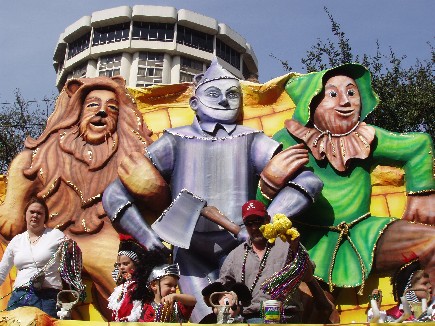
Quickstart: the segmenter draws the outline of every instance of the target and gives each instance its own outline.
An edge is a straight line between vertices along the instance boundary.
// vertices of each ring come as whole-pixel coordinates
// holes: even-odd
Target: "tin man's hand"
[[[231,220],[215,207],[213,206],[205,206],[201,211],[201,215],[214,222],[222,227],[236,236],[240,231],[240,226],[231,221]]]

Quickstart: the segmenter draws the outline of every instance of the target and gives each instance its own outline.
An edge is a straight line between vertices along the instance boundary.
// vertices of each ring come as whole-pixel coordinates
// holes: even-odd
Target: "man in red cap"
[[[252,243],[252,249],[256,252],[258,256],[263,256],[266,249],[267,240],[259,229],[262,225],[270,222],[270,217],[267,212],[265,205],[259,201],[255,200],[251,200],[242,205],[242,216],[244,224],[249,235],[250,240]]]
[[[301,250],[305,250],[299,244],[284,242],[278,239],[273,243],[269,243],[260,230],[261,226],[270,222],[270,217],[263,203],[256,200],[251,200],[242,205],[242,216],[249,238],[230,253],[225,260],[220,271],[220,275],[218,281],[224,284],[231,284],[237,282],[244,283],[249,289],[252,294],[252,300],[250,305],[243,310],[243,316],[248,324],[263,323],[260,307],[262,302],[271,299],[270,295],[263,292],[260,287],[263,282],[274,274],[282,270],[295,256],[294,248]],[[292,302],[285,309],[285,313],[287,318],[286,322],[301,322],[300,316],[301,306],[298,292],[296,292]],[[313,278],[312,270],[308,269],[302,280],[308,281]]]

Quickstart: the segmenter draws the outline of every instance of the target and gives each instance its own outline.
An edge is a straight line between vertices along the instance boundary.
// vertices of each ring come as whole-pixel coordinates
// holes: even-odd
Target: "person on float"
[[[335,287],[361,287],[358,293],[362,294],[364,283],[372,270],[386,272],[395,270],[403,264],[403,257],[417,256],[433,283],[435,280],[435,227],[428,225],[435,223],[434,196],[435,183],[433,175],[433,145],[430,135],[423,133],[395,133],[362,122],[375,108],[380,100],[372,89],[370,71],[358,64],[346,64],[338,67],[295,77],[287,81],[286,90],[296,105],[293,117],[285,122],[285,128],[275,134],[273,138],[287,147],[302,143],[309,148],[309,161],[307,165],[325,184],[319,199],[302,214],[295,216],[282,209],[275,211],[269,208],[269,213],[284,213],[290,218],[301,234],[301,242],[307,249],[311,259],[316,263],[315,276],[329,285],[330,292]],[[403,219],[370,216],[371,179],[370,170],[378,164],[398,166],[405,170],[407,204]],[[258,192],[258,198],[268,204],[268,199]]]
[[[142,309],[142,313],[139,322],[159,322],[186,323],[188,322],[196,302],[195,297],[189,294],[181,293],[177,292],[178,281],[180,274],[178,264],[164,264],[154,268],[149,275],[147,284],[148,294],[148,300],[145,300]]]
[[[260,289],[261,284],[275,274],[281,271],[289,262],[293,261],[297,264],[304,265],[307,267],[302,275],[297,275],[297,279],[292,280],[297,288],[302,281],[311,281],[313,277],[311,263],[304,249],[295,242],[293,243],[285,242],[278,238],[273,244],[268,241],[260,230],[260,227],[270,222],[270,218],[264,204],[256,200],[251,200],[242,205],[242,216],[249,238],[230,253],[225,260],[220,271],[218,282],[225,284],[233,284],[237,282],[244,283],[252,294],[252,299],[250,305],[244,309],[242,315],[247,323],[252,324],[258,324],[264,322],[262,315],[261,306],[262,302],[271,299],[271,296]],[[284,307],[284,313],[287,322],[291,323],[302,322],[301,318],[303,309],[298,291],[296,291],[291,301],[291,305]]]
[[[34,197],[26,204],[23,217],[26,224],[27,230],[13,237],[7,246],[0,263],[0,285],[4,282],[13,265],[17,268],[17,273],[12,293],[7,306],[7,310],[12,310],[19,307],[30,306],[38,308],[54,318],[57,318],[56,302],[58,293],[62,290],[62,279],[59,271],[60,263],[60,246],[65,241],[72,242],[66,238],[61,230],[44,227],[49,217],[49,212],[44,200]]]
[[[381,309],[382,302],[383,296],[382,291],[379,289],[373,289],[372,293],[369,296],[369,303],[370,305],[367,311],[367,322],[378,323],[384,323],[386,319],[386,311]]]
[[[403,318],[409,321],[415,321],[423,311],[417,312],[414,308],[416,304],[423,308],[422,303],[423,299],[430,300],[432,292],[432,286],[429,280],[429,275],[422,270],[419,261],[414,259],[400,267],[395,273],[391,279],[391,283],[393,287],[393,296],[397,303],[395,306],[386,310],[381,310],[382,300],[382,291],[378,289],[374,289],[369,297],[370,300],[376,300],[377,310],[379,310],[379,320],[376,322],[397,322],[405,313],[405,309],[401,298],[404,297],[405,301],[405,304],[412,305],[408,308],[411,315],[407,318]],[[374,314],[373,307],[369,309],[367,314],[368,322],[373,322]],[[426,302],[426,307],[428,306],[428,302]]]
[[[391,282],[393,285],[393,292],[394,298],[398,304],[391,308],[386,310],[386,321],[393,321],[398,319],[404,312],[400,301],[400,297],[404,296],[406,300],[411,306],[412,315],[410,316],[408,320],[416,320],[422,312],[420,308],[420,313],[414,309],[414,305],[416,304],[421,306],[423,299],[427,299],[426,308],[430,302],[432,294],[432,286],[427,273],[422,269],[418,260],[412,260],[399,268],[393,276]]]
[[[247,233],[243,224],[240,208],[247,200],[255,198],[259,175],[264,170],[271,170],[269,176],[275,169],[282,169],[282,189],[274,189],[272,180],[273,193],[267,192],[270,199],[279,193],[272,203],[277,210],[282,205],[291,203],[292,214],[296,215],[312,203],[323,184],[312,172],[302,168],[307,161],[307,151],[300,144],[280,154],[281,145],[260,131],[238,124],[242,111],[242,94],[239,80],[220,65],[215,58],[206,72],[195,77],[194,95],[190,99],[190,106],[196,112],[192,125],[184,126],[165,130],[160,138],[146,148],[147,156],[169,184],[173,201],[170,207],[174,208],[181,193],[185,190],[208,204],[195,218],[190,210],[184,208],[185,216],[177,215],[175,220],[167,220],[168,228],[184,229],[194,228],[189,249],[176,247],[174,262],[179,264],[181,273],[180,280],[181,291],[192,294],[197,298],[198,302],[192,314],[192,321],[199,322],[210,310],[202,300],[201,290],[218,277],[220,264],[228,253],[247,238]],[[130,220],[138,221],[142,219],[134,212],[135,197],[131,195],[124,184],[118,180],[108,186],[103,195],[103,204],[108,216],[127,227]],[[142,244],[159,242],[159,237],[148,232],[141,233],[139,228],[135,222],[127,231],[138,239]],[[178,238],[172,241],[176,246]]]
[[[135,300],[132,298],[132,294],[135,290],[138,282],[147,280],[140,280],[140,275],[135,271],[139,266],[145,264],[151,264],[152,262],[146,259],[147,253],[145,248],[141,245],[132,237],[128,235],[120,234],[120,242],[117,260],[113,274],[114,279],[118,285],[108,299],[108,307],[112,312],[112,321],[119,322],[134,322],[139,320],[143,302],[140,300]]]

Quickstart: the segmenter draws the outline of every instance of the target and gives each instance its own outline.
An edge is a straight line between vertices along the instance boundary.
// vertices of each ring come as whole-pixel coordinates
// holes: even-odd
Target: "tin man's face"
[[[191,97],[190,104],[191,106],[201,121],[206,122],[233,123],[236,121],[240,111],[242,101],[242,97],[239,80],[233,79],[219,79],[214,81],[208,82],[200,86],[196,91],[195,96]]]

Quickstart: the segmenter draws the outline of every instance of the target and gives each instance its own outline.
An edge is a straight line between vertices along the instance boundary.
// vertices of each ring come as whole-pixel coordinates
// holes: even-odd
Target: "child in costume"
[[[391,280],[393,287],[393,293],[394,297],[397,302],[397,305],[387,310],[380,310],[380,319],[376,322],[397,322],[402,316],[406,310],[403,304],[407,303],[411,305],[411,311],[412,315],[405,319],[408,321],[414,321],[422,314],[415,309],[416,306],[421,306],[423,299],[429,300],[431,295],[432,289],[428,274],[422,270],[418,260],[412,260],[401,267],[394,275]],[[375,289],[370,297],[371,301],[373,298],[377,303],[377,308],[380,308],[382,301],[382,294],[380,290]],[[368,312],[368,321],[372,323],[373,313],[372,307]],[[402,303],[401,301],[401,297],[405,298],[406,302]]]
[[[132,294],[137,285],[137,275],[135,271],[138,266],[144,263],[147,250],[134,240],[131,236],[120,234],[120,242],[117,260],[115,264],[115,269],[112,274],[118,286],[114,290],[108,299],[108,308],[112,310],[112,321],[120,322],[124,321],[129,322],[137,321],[139,319],[142,306],[142,302],[139,300],[133,300]]]
[[[176,322],[180,323],[188,321],[196,302],[195,297],[191,295],[178,293],[176,292],[180,273],[178,264],[164,264],[154,268],[149,275],[147,284],[148,294],[145,296],[149,299],[143,304],[141,316],[139,322]]]
[[[412,304],[417,304],[421,306],[422,299],[430,300],[432,289],[428,274],[423,271],[418,260],[413,260],[400,268],[392,278],[394,299],[399,302],[401,296],[405,296],[406,300],[414,307],[416,306]],[[396,319],[400,317],[403,313],[403,308],[401,304],[398,305],[386,310],[387,320]],[[420,316],[421,310],[419,313],[413,308],[413,315],[407,320],[414,320]],[[422,289],[421,291],[417,291],[417,289]]]

